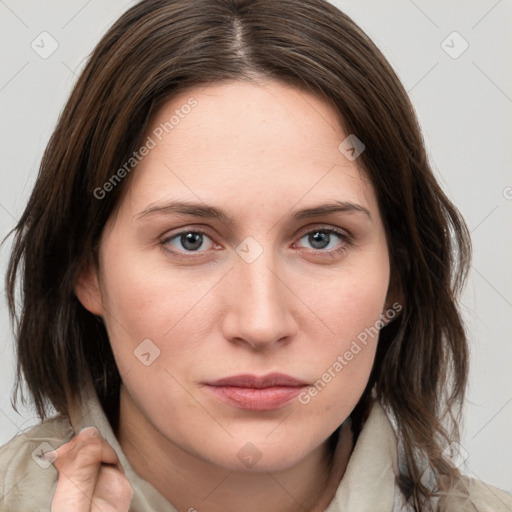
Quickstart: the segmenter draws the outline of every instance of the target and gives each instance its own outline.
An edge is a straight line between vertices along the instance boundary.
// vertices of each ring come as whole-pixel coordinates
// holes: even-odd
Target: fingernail
[[[42,457],[46,460],[51,463],[53,463],[57,460],[58,456],[58,454],[57,450],[53,450],[43,454]]]
[[[90,432],[89,435],[94,436],[98,436],[100,435],[98,430],[96,427],[92,426],[87,426],[89,427],[85,427],[80,430],[79,435],[84,431],[86,431]]]

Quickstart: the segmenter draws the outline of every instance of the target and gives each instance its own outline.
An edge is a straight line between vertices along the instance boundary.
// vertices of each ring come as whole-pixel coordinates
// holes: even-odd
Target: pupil
[[[313,247],[317,249],[321,249],[326,247],[329,243],[330,234],[326,233],[316,232],[314,234],[310,234],[310,242]]]
[[[202,244],[202,235],[199,233],[189,233],[181,236],[181,242],[184,248],[190,250],[194,250],[200,248]]]

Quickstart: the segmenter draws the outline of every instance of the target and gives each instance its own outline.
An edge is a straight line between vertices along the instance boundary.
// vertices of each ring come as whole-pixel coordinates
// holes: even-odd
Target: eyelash
[[[299,236],[299,240],[310,234],[319,232],[338,236],[341,242],[337,248],[326,251],[322,249],[310,249],[309,252],[318,255],[327,256],[333,258],[342,254],[354,243],[352,235],[346,232],[330,227],[320,227],[304,232]],[[175,256],[183,258],[194,258],[199,257],[201,253],[205,253],[208,251],[179,251],[169,248],[169,242],[185,234],[200,234],[209,238],[213,239],[205,230],[198,228],[183,230],[166,237],[160,242],[164,250]]]
[[[330,235],[333,234],[337,236],[340,240],[340,244],[337,248],[329,250],[317,249],[309,249],[309,252],[318,255],[334,258],[346,252],[346,251],[353,243],[353,237],[346,232],[330,227],[324,227],[322,228],[314,228],[302,233],[299,238],[299,240],[310,234],[315,233],[325,233]]]

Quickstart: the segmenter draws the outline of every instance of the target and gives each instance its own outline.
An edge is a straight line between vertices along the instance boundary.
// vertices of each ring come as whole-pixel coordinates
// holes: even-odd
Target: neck
[[[267,472],[240,472],[224,469],[185,451],[160,433],[150,424],[132,400],[125,388],[121,385],[119,425],[117,436],[122,449],[134,470],[142,478],[147,481],[179,511],[223,512],[227,510],[243,510],[247,512],[298,512],[322,512],[333,499],[345,470],[352,448],[352,433],[348,424],[343,425],[334,457],[328,453],[327,440],[295,465],[283,471]]]

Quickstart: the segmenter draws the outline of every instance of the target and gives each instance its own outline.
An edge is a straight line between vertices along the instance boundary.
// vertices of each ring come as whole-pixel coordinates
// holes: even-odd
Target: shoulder
[[[443,497],[439,500],[439,510],[442,512],[464,512],[470,510],[481,512],[512,512],[512,495],[496,487],[485,483],[480,480],[466,476],[462,476],[455,486]]]
[[[51,503],[57,483],[58,473],[54,466],[41,457],[42,453],[55,449],[67,442],[73,437],[73,429],[67,417],[60,415],[48,419],[29,429],[18,434],[5,444],[0,447],[0,511],[11,512],[50,510]]]
[[[433,502],[429,504],[434,507],[437,512],[512,512],[512,495],[498,488],[488,484],[476,478],[472,478],[466,475],[462,475],[451,485],[446,484],[442,486],[446,489],[440,497],[432,498]],[[391,409],[377,401],[375,408],[382,418],[384,412],[397,440],[397,466],[395,475],[397,479],[403,474],[408,474],[407,463],[402,440],[399,435],[395,417]],[[394,510],[402,512],[415,510],[412,506],[408,505],[406,497],[402,494],[396,480]],[[426,485],[431,488],[437,488],[435,481],[441,477],[437,476]],[[383,431],[388,430],[382,426],[385,422],[381,419],[379,426]]]

